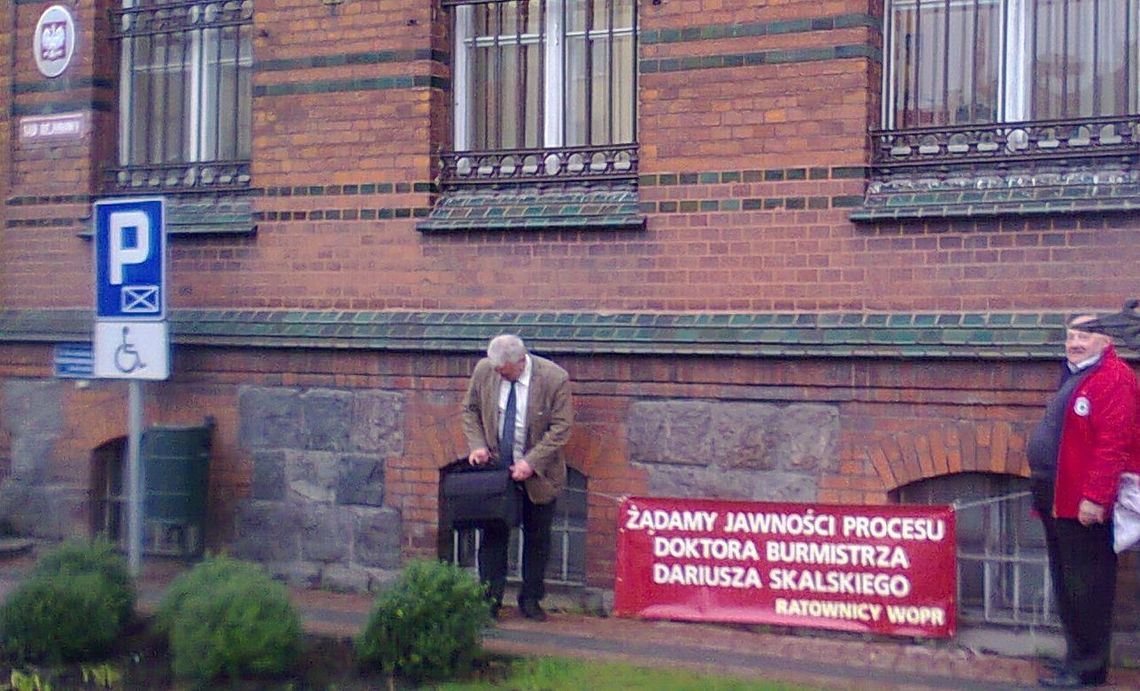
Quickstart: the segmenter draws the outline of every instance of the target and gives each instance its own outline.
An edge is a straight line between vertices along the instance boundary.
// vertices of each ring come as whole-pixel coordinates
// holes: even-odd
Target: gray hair
[[[493,367],[499,367],[509,362],[517,362],[523,359],[527,352],[525,345],[517,335],[509,334],[503,334],[493,338],[488,344],[487,355]]]

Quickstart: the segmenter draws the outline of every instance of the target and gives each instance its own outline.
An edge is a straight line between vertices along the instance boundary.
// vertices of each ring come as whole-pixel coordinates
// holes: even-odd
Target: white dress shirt
[[[516,412],[514,436],[514,458],[508,460],[513,464],[517,460],[523,458],[526,432],[527,408],[529,385],[532,372],[532,360],[528,353],[525,357],[526,363],[523,372],[515,383],[516,391]],[[501,438],[503,431],[504,417],[511,384],[509,380],[503,379],[500,385],[498,405],[499,416],[498,421],[498,431]]]

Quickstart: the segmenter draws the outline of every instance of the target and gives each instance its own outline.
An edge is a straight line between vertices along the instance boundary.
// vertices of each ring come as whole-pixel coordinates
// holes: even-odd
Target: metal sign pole
[[[142,381],[132,378],[129,382],[128,413],[128,545],[128,564],[131,575],[137,578],[140,574],[141,566],[143,511],[143,470],[141,460],[141,439],[143,424]]]

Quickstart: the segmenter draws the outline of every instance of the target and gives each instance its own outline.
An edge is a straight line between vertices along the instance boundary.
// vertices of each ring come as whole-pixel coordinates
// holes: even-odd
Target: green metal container
[[[204,548],[204,535],[207,505],[209,456],[213,426],[211,419],[206,425],[193,427],[151,427],[142,434],[140,453],[145,486],[144,501],[143,550],[148,553],[181,556],[200,556]]]

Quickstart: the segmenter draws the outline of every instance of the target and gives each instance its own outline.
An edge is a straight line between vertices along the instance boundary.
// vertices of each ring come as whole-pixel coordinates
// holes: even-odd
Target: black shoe
[[[1086,687],[1095,687],[1105,685],[1107,682],[1108,674],[1107,669],[1102,669],[1101,671],[1080,674],[1082,682]]]
[[[1045,670],[1053,675],[1055,675],[1065,671],[1067,667],[1065,660],[1056,658],[1042,658],[1040,661],[1043,668]]]
[[[1093,686],[1100,685],[1086,682],[1082,680],[1081,675],[1074,672],[1068,669],[1063,669],[1056,674],[1040,677],[1036,684],[1048,689],[1082,689],[1086,686]]]
[[[519,609],[522,616],[528,619],[540,622],[544,622],[548,620],[548,615],[539,604],[537,601],[529,600],[519,601]]]

